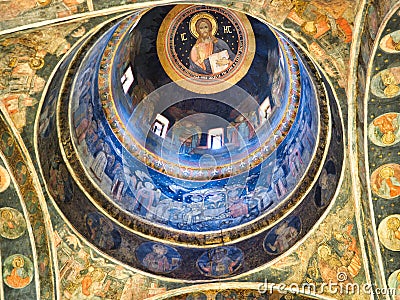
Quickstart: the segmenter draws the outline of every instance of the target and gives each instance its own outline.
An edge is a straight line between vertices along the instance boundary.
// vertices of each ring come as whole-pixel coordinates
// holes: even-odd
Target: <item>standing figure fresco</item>
[[[120,248],[122,240],[120,232],[114,227],[113,223],[105,217],[97,212],[87,214],[85,219],[87,231],[89,235],[89,240],[99,247],[108,250],[112,250]]]

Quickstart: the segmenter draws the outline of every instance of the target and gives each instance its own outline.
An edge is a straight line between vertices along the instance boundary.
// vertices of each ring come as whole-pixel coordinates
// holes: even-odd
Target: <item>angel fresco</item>
[[[354,278],[360,273],[362,264],[360,250],[357,246],[356,240],[352,232],[354,228],[352,224],[347,226],[342,230],[333,232],[332,237],[318,245],[316,252],[309,260],[305,282],[327,282],[346,284],[354,282]]]
[[[400,141],[400,113],[391,112],[393,113],[388,113],[381,115],[374,119],[372,123],[369,126],[368,131],[368,135],[371,141],[376,145],[384,147],[394,145]]]

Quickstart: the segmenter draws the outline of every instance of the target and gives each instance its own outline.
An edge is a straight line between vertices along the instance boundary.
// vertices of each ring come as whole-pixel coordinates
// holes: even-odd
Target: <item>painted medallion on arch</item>
[[[388,281],[388,286],[391,290],[392,299],[398,299],[400,296],[400,270],[396,270],[389,276]]]
[[[173,271],[179,267],[181,262],[181,257],[177,250],[169,246],[162,244],[151,242],[147,242],[140,245],[136,250],[136,256],[140,263],[149,270],[153,272],[160,273],[169,273]]]
[[[3,192],[9,187],[10,183],[10,177],[7,170],[2,166],[0,164],[0,193]]]
[[[371,141],[376,145],[383,147],[392,146],[400,141],[400,113],[391,112],[379,116],[373,120],[369,126],[368,131],[368,135]]]
[[[378,227],[378,234],[380,242],[388,249],[394,251],[400,251],[400,215],[395,214],[388,216],[382,220]]]
[[[389,53],[399,53],[400,51],[400,30],[398,30],[384,36],[381,40],[379,44],[381,49],[386,52]]]
[[[10,207],[4,207],[0,209],[0,235],[5,238],[10,239],[16,239],[24,234],[26,227],[26,223],[22,213],[15,209]]]
[[[5,259],[3,266],[3,279],[5,284],[11,288],[16,289],[21,289],[25,287],[30,284],[33,278],[34,274],[32,261],[27,257],[23,255],[19,254],[14,254],[16,255],[12,255]]]
[[[395,66],[382,70],[372,77],[371,84],[371,93],[380,98],[392,98],[400,95],[400,66]]]
[[[204,275],[208,277],[219,278],[227,277],[235,272],[239,269],[244,259],[243,251],[238,248],[234,247],[219,247],[217,248],[211,249],[203,253],[199,258],[197,262],[197,266],[200,272]]]
[[[297,216],[293,216],[279,224],[274,227],[266,236],[264,242],[264,250],[268,253],[273,255],[277,255],[283,253],[296,243],[301,232],[301,219]]]
[[[391,199],[396,197],[400,195],[400,165],[391,163],[392,164],[386,164],[381,166],[374,171],[371,176],[371,188],[374,193],[383,198],[387,199]]]
[[[255,40],[253,31],[250,23],[246,16],[242,14],[216,7],[200,6],[177,6],[168,13],[161,26],[157,38],[157,52],[162,65],[169,77],[182,87],[191,91],[202,94],[216,93],[227,89],[244,77],[249,69],[254,57],[255,49]]]

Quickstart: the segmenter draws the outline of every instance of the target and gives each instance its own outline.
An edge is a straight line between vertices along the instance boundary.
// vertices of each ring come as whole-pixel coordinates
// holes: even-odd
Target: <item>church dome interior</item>
[[[4,21],[0,21],[0,149],[0,299],[200,299],[204,300],[245,299],[383,299],[385,295],[399,295],[400,273],[397,257],[400,250],[400,217],[395,209],[400,193],[400,167],[396,145],[400,140],[400,120],[398,111],[400,31],[397,27],[400,3],[333,1],[322,0],[236,1],[214,0],[209,3],[189,3],[132,1],[64,0],[35,1],[22,7],[0,2]],[[357,294],[342,290],[349,284],[363,290]],[[310,285],[314,290],[305,290],[303,285]],[[332,284],[343,289],[333,291]]]
[[[310,230],[330,204],[330,199],[314,199],[317,178],[328,172],[336,178],[329,188],[330,195],[335,194],[343,159],[343,131],[336,100],[312,61],[282,33],[249,16],[215,7],[191,5],[160,7],[138,12],[110,22],[86,37],[63,59],[50,84],[41,109],[38,137],[39,159],[50,193],[69,222],[95,246],[115,258],[144,271],[168,277],[189,280],[212,280],[250,271],[287,251]],[[232,52],[225,67],[209,72],[192,61],[201,44],[200,32],[192,33],[209,19],[210,24],[222,23],[208,34],[216,40],[209,42],[214,49],[223,50],[202,58],[208,65],[214,56]],[[51,185],[54,171],[68,179],[68,189],[73,192],[62,199]],[[235,263],[231,269],[217,270],[210,266],[209,259],[221,260],[226,256]],[[243,265],[244,253],[265,257],[252,264]],[[121,251],[122,243],[137,245],[134,254]],[[275,237],[276,231],[288,233],[291,237],[283,243]],[[157,261],[162,253],[172,256],[161,265]],[[177,81],[173,78],[181,71],[191,75]],[[167,39],[163,34],[172,27],[177,29]],[[57,154],[54,160],[48,160],[49,152]],[[191,39],[183,33],[192,31]],[[163,45],[171,40],[177,45]],[[330,133],[334,127],[336,131],[333,137]],[[173,65],[179,57],[179,66]],[[52,117],[48,111],[57,111]],[[61,140],[62,147],[54,143]],[[165,46],[173,49],[170,54]],[[198,270],[189,274],[188,269]],[[315,212],[310,216],[311,206]],[[211,88],[204,90],[206,83]]]

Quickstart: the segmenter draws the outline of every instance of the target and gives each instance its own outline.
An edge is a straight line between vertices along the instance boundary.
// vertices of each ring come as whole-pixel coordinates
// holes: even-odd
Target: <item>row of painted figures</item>
[[[369,139],[376,145],[382,147],[389,147],[397,144],[400,140],[400,114],[396,112],[389,112],[376,117],[369,126],[368,131]],[[400,196],[400,164],[388,163],[375,169],[371,175],[371,190],[378,196],[387,199],[392,199]],[[379,72],[372,77],[371,84],[371,93],[375,96],[381,98],[393,98],[400,95],[400,68],[397,62],[390,67]],[[385,217],[380,223],[378,227],[378,234],[380,242],[388,249],[394,251],[400,251],[400,215],[394,214]],[[380,40],[379,44],[380,48],[390,55],[400,53],[400,29],[386,35]],[[397,270],[388,277],[388,285],[392,290],[393,299],[399,299],[400,291],[400,270]]]
[[[205,252],[198,258],[196,266],[203,275],[211,277],[224,277],[233,273],[239,268],[243,261],[243,253],[239,248],[233,247],[220,247]],[[138,262],[149,271],[157,273],[168,273],[173,271],[179,267],[181,262],[181,256],[175,248],[162,244],[151,242],[145,242],[138,247],[135,252]],[[300,217],[294,216],[289,218],[272,228],[265,237],[264,242],[264,248],[265,252],[271,255],[278,255],[289,249],[298,239],[302,229]],[[108,220],[103,216],[98,213],[91,213],[86,216],[86,225],[89,236],[89,240],[101,248],[109,250],[120,248],[122,241],[121,235],[117,228]]]
[[[2,268],[2,275],[4,283],[9,287],[15,289],[21,289],[29,285],[33,278],[33,265],[31,261],[27,256],[20,254],[13,254],[5,259]],[[0,237],[10,240],[15,240],[21,237],[26,232],[27,226],[23,214],[15,208],[9,207],[2,207],[0,210]],[[11,181],[7,170],[0,164],[0,193],[2,193],[9,188]],[[12,142],[6,144],[11,147]]]
[[[202,218],[205,220],[219,216],[224,217],[241,218],[251,213],[258,214],[270,206],[273,198],[283,198],[288,192],[288,177],[297,178],[306,167],[303,161],[303,157],[313,144],[314,140],[307,123],[303,122],[304,138],[295,140],[285,148],[283,157],[273,171],[273,175],[269,183],[263,184],[250,193],[241,198],[236,196],[231,199],[219,196],[225,193],[224,188],[217,188],[213,190],[205,190],[189,196],[193,198],[203,197],[203,202],[209,201],[214,202],[213,198],[221,198],[219,210],[207,211],[207,206],[192,200],[191,203],[178,202],[169,198],[157,188],[153,180],[142,172],[136,170],[134,174],[128,174],[123,165],[117,158],[105,135],[101,122],[93,120],[92,107],[89,103],[86,117],[77,118],[74,122],[76,126],[77,142],[86,149],[90,163],[90,170],[102,185],[111,180],[110,194],[118,203],[127,204],[126,210],[135,211],[149,219],[156,220],[163,223],[168,222],[175,226],[191,226]],[[51,182],[55,182],[53,191],[65,200],[69,200],[72,189],[68,178],[61,178],[66,171],[60,169],[64,167],[55,162],[51,168]],[[228,187],[232,190],[239,187]],[[251,200],[250,196],[254,196]]]

